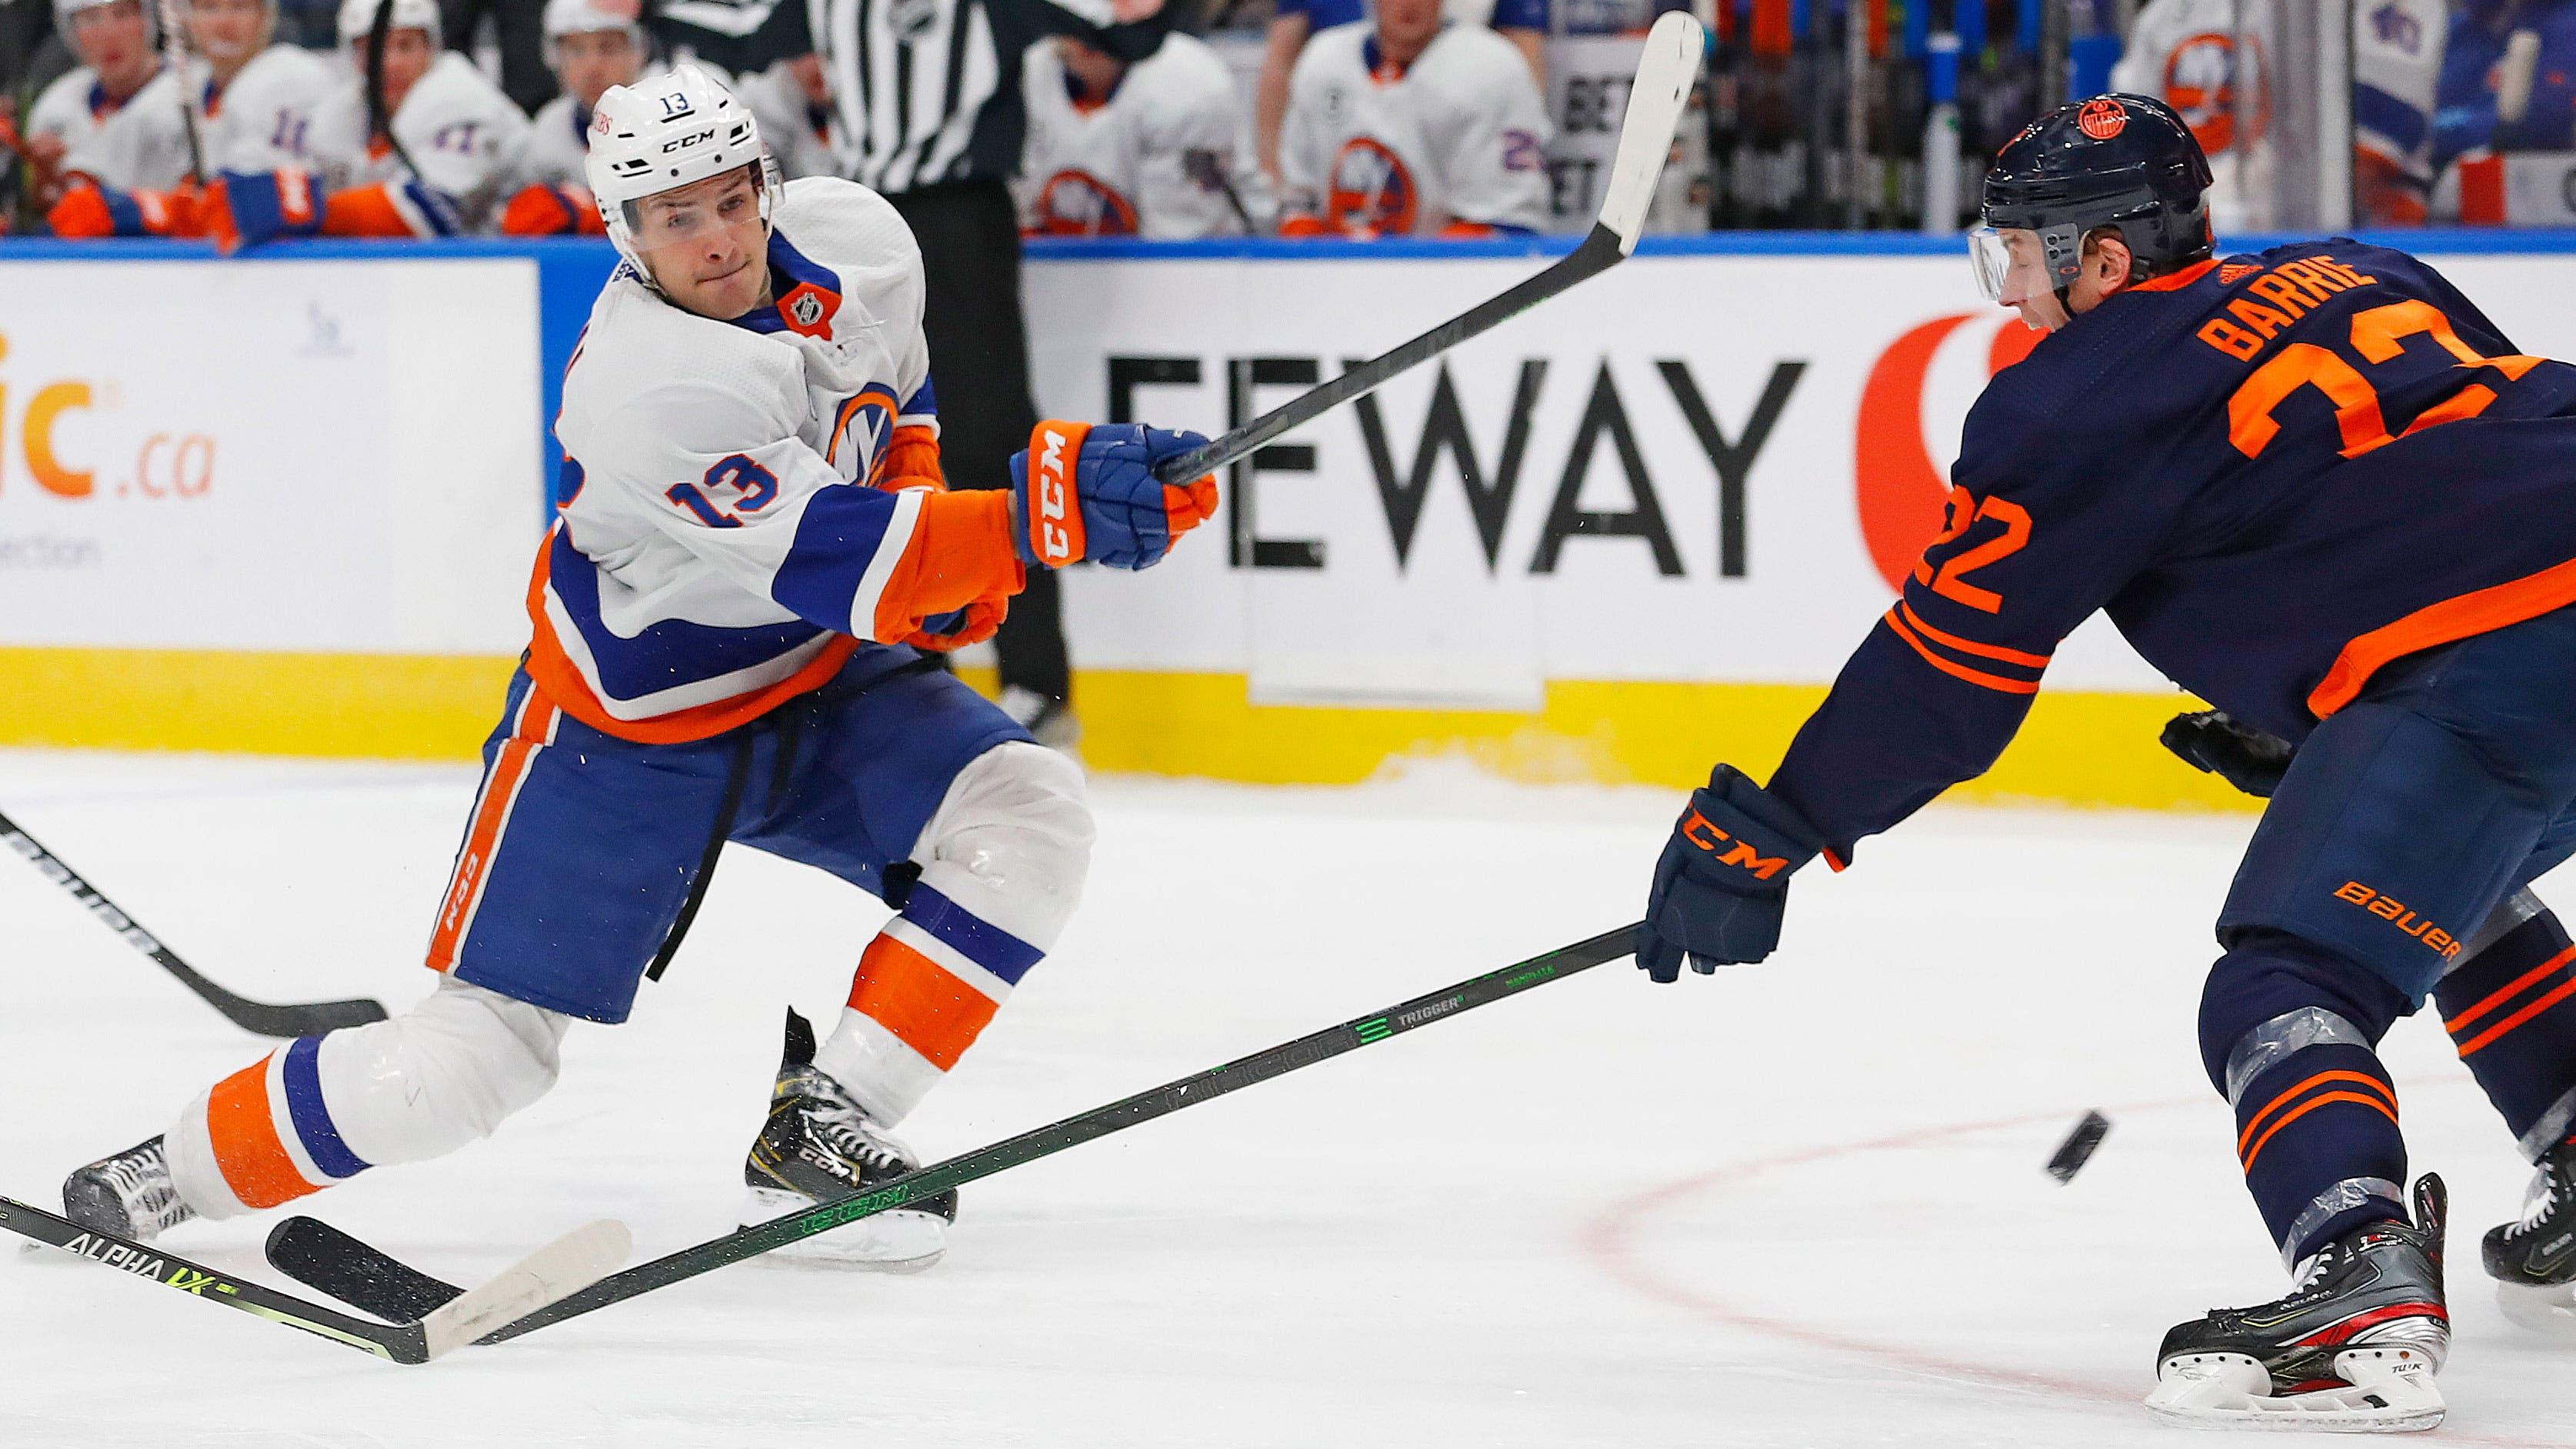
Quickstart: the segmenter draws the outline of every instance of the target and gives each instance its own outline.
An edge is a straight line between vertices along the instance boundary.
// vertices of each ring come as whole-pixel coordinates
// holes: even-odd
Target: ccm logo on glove
[[[1694,807],[1688,813],[1678,830],[1682,837],[1701,850],[1719,855],[1715,864],[1742,868],[1758,879],[1768,882],[1790,864],[1785,856],[1763,857],[1751,846],[1735,838],[1711,822]]]
[[[1083,557],[1082,521],[1068,506],[1070,472],[1088,425],[1048,422],[1037,429],[1038,461],[1033,540],[1039,563],[1058,568]]]

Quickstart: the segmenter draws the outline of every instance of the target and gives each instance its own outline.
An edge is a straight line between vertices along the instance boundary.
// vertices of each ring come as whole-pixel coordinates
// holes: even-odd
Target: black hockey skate
[[[156,1136],[132,1148],[76,1170],[66,1178],[62,1190],[65,1216],[78,1224],[137,1241],[147,1241],[171,1227],[197,1217],[196,1212],[181,1200],[171,1174],[162,1136]]]
[[[2290,1296],[2258,1307],[2219,1310],[2170,1330],[2159,1353],[2159,1385],[2146,1402],[2158,1415],[2190,1425],[2363,1432],[2427,1430],[2441,1422],[2446,1408],[2433,1380],[2446,1357],[2449,1333],[2441,1267],[2446,1193],[2438,1176],[2425,1174],[2413,1190],[2415,1223],[2385,1221],[2364,1225],[2330,1244],[2313,1257]]]
[[[2482,1240],[2482,1259],[2489,1274],[2497,1280],[2499,1305],[2508,1318],[2521,1326],[2562,1336],[2576,1336],[2576,1140],[2561,1144],[2541,1159],[2520,1220],[2491,1229]]]
[[[812,1064],[816,1040],[807,1021],[791,1009],[787,1014],[786,1042],[766,1121],[747,1158],[744,1177],[752,1195],[747,1226],[870,1190],[920,1166],[911,1150],[871,1120],[841,1084]],[[897,1272],[920,1271],[944,1254],[946,1229],[957,1209],[953,1190],[904,1208],[879,1213],[776,1251],[783,1255]]]

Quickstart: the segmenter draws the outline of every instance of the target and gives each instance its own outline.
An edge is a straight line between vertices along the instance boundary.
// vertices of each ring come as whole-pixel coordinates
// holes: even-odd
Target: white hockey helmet
[[[653,279],[634,242],[639,220],[638,204],[648,197],[756,163],[763,225],[771,224],[782,187],[779,167],[764,145],[752,111],[711,74],[694,63],[681,62],[665,73],[606,90],[593,110],[584,177],[599,206],[607,233],[619,252],[649,284]]]
[[[441,43],[441,17],[437,0],[342,0],[335,19],[339,43],[345,47],[371,34],[379,3],[389,3],[392,10],[388,30],[420,29],[427,31],[433,48]]]
[[[624,30],[636,36],[640,43],[642,36],[639,0],[548,0],[543,9],[542,24],[545,40],[552,41],[571,34]]]
[[[111,4],[115,0],[54,0],[55,29],[68,39],[72,19],[75,15]],[[139,6],[148,31],[157,38],[157,21],[155,5],[149,0],[140,0]]]

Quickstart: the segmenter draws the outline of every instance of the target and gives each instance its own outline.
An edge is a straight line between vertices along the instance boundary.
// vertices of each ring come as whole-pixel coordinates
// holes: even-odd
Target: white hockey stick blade
[[[1631,90],[1598,221],[1618,236],[1622,255],[1633,252],[1672,146],[1688,98],[1704,62],[1707,33],[1689,13],[1669,12],[1657,20],[1646,38]]]
[[[618,1220],[597,1220],[542,1247],[490,1279],[429,1314],[422,1322],[428,1358],[432,1360],[493,1330],[577,1293],[622,1266],[633,1248],[630,1230]]]
[[[2147,1408],[2166,1421],[2186,1427],[2321,1432],[2376,1433],[2414,1432],[2438,1426],[2447,1410],[2433,1377],[2437,1365],[2420,1348],[2396,1346],[2346,1350],[2335,1358],[2335,1371],[2347,1381],[2344,1386],[2274,1396],[2269,1373],[2251,1357],[2234,1353],[2181,1354],[2161,1365],[2159,1386],[2146,1399]]]
[[[2567,1340],[2576,1340],[2576,1284],[2533,1286],[2500,1282],[2496,1284],[2497,1305],[2508,1320],[2525,1330]]]

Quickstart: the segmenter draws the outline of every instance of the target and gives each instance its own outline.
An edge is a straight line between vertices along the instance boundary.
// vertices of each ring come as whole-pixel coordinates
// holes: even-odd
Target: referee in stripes
[[[942,430],[943,472],[953,487],[1007,487],[1009,462],[1036,424],[1021,293],[1019,224],[1008,184],[1021,162],[1026,121],[1020,78],[1023,52],[1047,35],[1071,32],[1130,62],[1152,55],[1169,27],[1162,0],[664,0],[654,21],[664,38],[736,70],[752,70],[809,47],[823,58],[843,134],[850,138],[844,173],[888,197],[920,241],[926,273],[925,327]],[[1053,571],[1034,570],[996,639],[1005,707],[1044,743],[1067,746],[1076,736],[1058,582]]]

